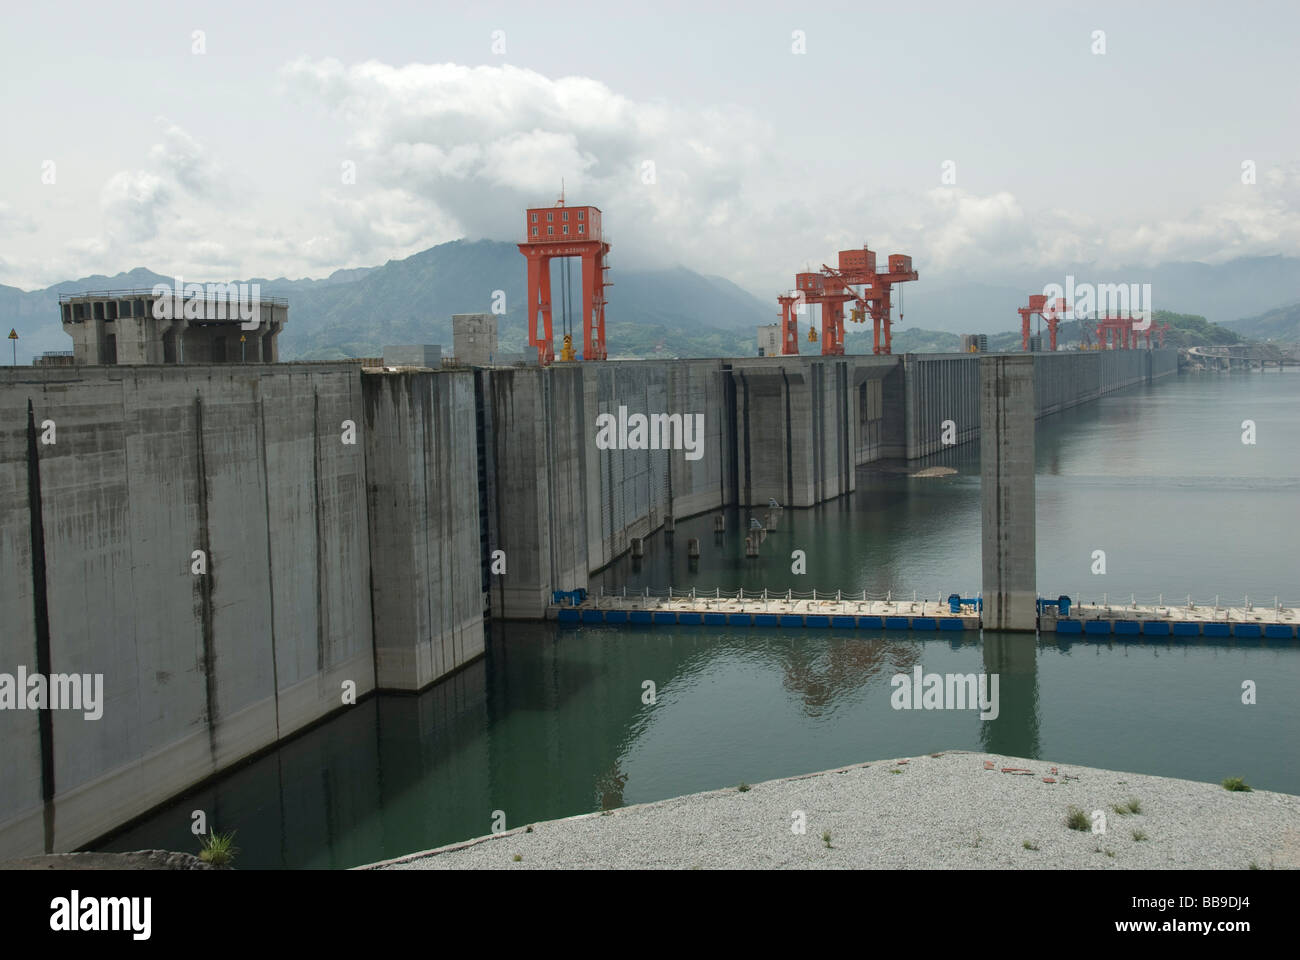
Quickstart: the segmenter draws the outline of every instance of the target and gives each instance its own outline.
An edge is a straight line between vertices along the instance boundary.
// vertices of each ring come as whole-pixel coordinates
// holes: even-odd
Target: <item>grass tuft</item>
[[[229,866],[233,861],[239,849],[233,845],[234,830],[227,834],[221,834],[214,831],[208,835],[200,838],[201,848],[199,859],[215,866]]]
[[[1223,780],[1222,785],[1226,790],[1234,792],[1252,792],[1252,788],[1240,777],[1233,777]]]
[[[522,862],[522,857],[519,853],[515,853],[512,858],[514,862]]]
[[[741,782],[737,787],[738,792],[748,792],[751,788],[746,782]]]
[[[1022,845],[1024,849],[1033,851],[1037,851],[1040,849],[1038,845],[1028,840],[1024,840]]]
[[[1144,841],[1148,838],[1146,833],[1139,829],[1132,832],[1133,840],[1139,842]]]
[[[1092,827],[1092,823],[1087,813],[1078,807],[1070,806],[1065,821],[1065,825],[1070,829],[1080,831],[1090,831]]]

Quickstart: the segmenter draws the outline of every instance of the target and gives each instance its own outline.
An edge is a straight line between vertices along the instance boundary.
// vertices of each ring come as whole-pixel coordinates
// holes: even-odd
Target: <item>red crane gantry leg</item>
[[[777,296],[781,309],[782,355],[795,355],[799,354],[796,305],[800,302],[800,297],[788,295]]]

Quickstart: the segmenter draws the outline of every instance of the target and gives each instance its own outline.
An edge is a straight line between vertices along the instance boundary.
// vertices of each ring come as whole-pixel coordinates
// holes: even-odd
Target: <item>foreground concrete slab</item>
[[[1272,792],[1229,792],[1220,785],[964,751],[874,762],[792,778],[720,790],[533,825],[376,864],[364,869],[644,869],[1187,869],[1295,868],[1300,865],[1300,797]],[[1085,829],[1071,829],[1065,822],[1072,808],[1084,811]]]

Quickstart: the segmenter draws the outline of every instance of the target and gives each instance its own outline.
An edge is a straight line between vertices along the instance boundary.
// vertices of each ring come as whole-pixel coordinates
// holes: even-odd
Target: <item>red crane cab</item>
[[[561,206],[527,208],[526,213],[526,242],[602,241],[600,209],[592,206],[565,207]]]
[[[876,271],[876,253],[865,248],[857,249],[838,251],[838,269],[842,274],[874,275]]]
[[[821,295],[824,291],[825,276],[818,272],[806,272],[796,274],[796,288],[806,294]]]

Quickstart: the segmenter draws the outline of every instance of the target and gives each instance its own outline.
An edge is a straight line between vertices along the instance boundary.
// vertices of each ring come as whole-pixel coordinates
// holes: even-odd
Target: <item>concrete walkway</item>
[[[875,762],[810,775],[721,790],[537,824],[369,866],[361,869],[734,868],[1007,869],[1300,868],[1300,797],[1263,791],[1231,793],[1219,785],[953,750],[938,755]],[[1105,812],[1104,833],[1068,828],[1065,821],[1070,808]],[[1136,799],[1138,812],[1116,812]]]

